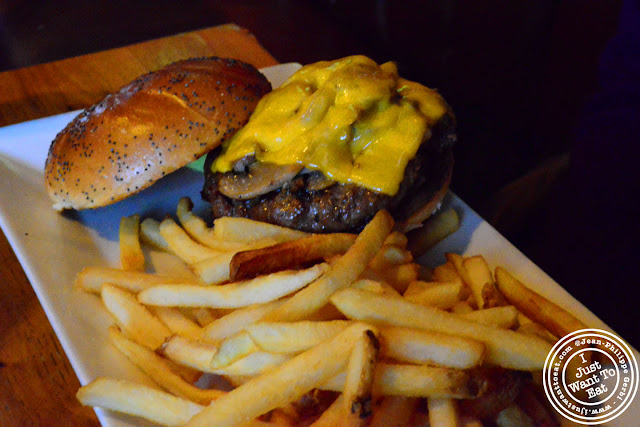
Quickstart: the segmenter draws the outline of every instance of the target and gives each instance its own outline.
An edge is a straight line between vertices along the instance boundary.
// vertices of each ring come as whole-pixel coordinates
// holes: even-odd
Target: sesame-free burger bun
[[[263,75],[251,65],[235,60],[216,58],[199,58],[177,62],[142,76],[81,113],[59,133],[51,144],[45,166],[45,184],[56,210],[94,208],[111,204],[142,190],[164,176],[195,160],[218,146],[245,124],[260,98],[271,89],[271,85]]]

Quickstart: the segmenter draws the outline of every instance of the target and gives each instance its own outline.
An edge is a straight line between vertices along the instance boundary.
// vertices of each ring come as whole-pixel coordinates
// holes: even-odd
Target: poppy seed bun
[[[144,189],[159,179],[195,160],[219,145],[246,123],[260,98],[271,89],[271,85],[261,73],[249,64],[234,60],[215,58],[199,58],[177,62],[157,71],[146,74],[79,114],[52,142],[45,165],[45,182],[55,210],[96,208],[116,202]]]

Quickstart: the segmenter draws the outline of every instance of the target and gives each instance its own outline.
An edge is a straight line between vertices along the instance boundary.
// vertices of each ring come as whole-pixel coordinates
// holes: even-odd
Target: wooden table
[[[278,63],[248,31],[233,25],[224,25],[83,56],[6,72],[0,74],[0,126],[26,121],[88,107],[145,72],[156,69],[175,61],[191,57],[216,56],[240,59],[260,68]],[[0,278],[2,282],[0,294],[0,425],[97,425],[98,421],[92,409],[80,406],[75,397],[79,383],[73,370],[30,284],[4,235],[0,232]]]

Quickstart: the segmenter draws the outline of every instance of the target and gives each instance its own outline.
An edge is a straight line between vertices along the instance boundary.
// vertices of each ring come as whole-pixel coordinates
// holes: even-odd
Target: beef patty
[[[247,159],[243,159],[242,172],[235,170],[224,174],[211,172],[211,164],[220,152],[220,148],[210,152],[205,160],[205,182],[202,192],[203,199],[211,203],[214,218],[226,216],[244,217],[314,233],[331,232],[358,232],[381,209],[387,209],[397,221],[404,219],[428,202],[442,187],[450,172],[453,160],[452,147],[456,140],[454,118],[446,114],[432,130],[432,136],[422,144],[415,158],[410,161],[405,170],[405,176],[396,195],[390,196],[352,184],[334,184],[319,190],[311,190],[319,172],[300,173],[281,187],[275,190],[248,200],[233,199],[222,194],[219,187],[220,179],[226,174],[239,175],[248,173]]]

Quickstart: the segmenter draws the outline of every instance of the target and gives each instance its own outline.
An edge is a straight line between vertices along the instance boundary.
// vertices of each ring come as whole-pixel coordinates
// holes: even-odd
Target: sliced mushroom
[[[249,173],[229,173],[223,174],[219,181],[219,191],[226,196],[233,199],[244,200],[253,198],[262,195],[280,188],[287,182],[293,178],[302,170],[303,166],[295,164],[293,165],[280,165],[268,163],[255,162],[249,166]]]

